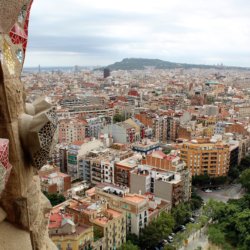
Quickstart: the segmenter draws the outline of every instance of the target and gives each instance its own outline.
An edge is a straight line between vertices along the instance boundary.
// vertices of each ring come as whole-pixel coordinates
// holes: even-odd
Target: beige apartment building
[[[193,175],[200,175],[207,174],[212,177],[222,176],[226,176],[228,172],[230,163],[230,146],[221,142],[212,142],[206,139],[200,140],[193,140],[190,142],[183,143],[180,150],[181,154],[180,156],[183,161],[185,161],[187,166],[190,170]]]
[[[115,208],[111,208],[108,203],[102,200],[94,201],[89,198],[82,199],[75,199],[67,200],[63,208],[58,211],[71,215],[73,222],[77,225],[87,225],[92,226],[92,231],[99,230],[99,235],[98,239],[93,240],[89,243],[94,250],[110,250],[119,248],[122,244],[126,242],[126,214],[121,209]]]
[[[112,185],[103,184],[99,184],[99,185],[95,187],[95,199],[107,202],[111,208],[120,209],[126,213],[127,233],[133,233],[139,235],[141,229],[145,227],[151,219],[156,217],[163,211],[169,211],[171,207],[171,204],[158,198],[150,197],[138,194],[128,194],[128,188],[122,188],[118,186]]]

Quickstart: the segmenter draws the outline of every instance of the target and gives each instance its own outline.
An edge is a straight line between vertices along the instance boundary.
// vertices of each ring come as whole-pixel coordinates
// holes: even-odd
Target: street
[[[196,190],[197,194],[201,196],[203,199],[205,203],[210,199],[213,199],[219,201],[226,202],[230,199],[238,199],[242,197],[244,193],[244,192],[242,189],[240,184],[231,184],[233,185],[228,185],[223,187],[219,190],[214,190],[210,193],[207,193],[199,189]]]
[[[209,244],[208,241],[208,236],[206,234],[206,229],[204,228],[200,230],[191,235],[188,239],[187,244],[179,249],[180,250],[195,250],[199,248],[200,246],[200,249],[207,249]]]

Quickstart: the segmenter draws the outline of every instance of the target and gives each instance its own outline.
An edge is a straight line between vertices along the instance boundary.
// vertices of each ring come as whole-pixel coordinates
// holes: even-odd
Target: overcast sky
[[[215,64],[222,63],[226,65],[250,66],[250,0],[244,0],[87,0],[34,0],[31,13],[29,43],[26,58],[26,66],[53,66],[94,65],[106,65],[130,57],[155,58],[176,62]]]

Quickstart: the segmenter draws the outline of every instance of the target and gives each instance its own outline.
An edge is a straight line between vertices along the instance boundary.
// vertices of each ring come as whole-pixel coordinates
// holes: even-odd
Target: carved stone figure
[[[55,245],[49,240],[47,231],[48,215],[50,208],[50,204],[40,190],[40,184],[37,170],[45,163],[53,141],[53,134],[55,133],[57,120],[54,112],[49,103],[45,100],[40,99],[32,104],[25,105],[25,97],[24,86],[20,79],[27,44],[29,16],[32,0],[1,0],[0,3],[0,138],[7,138],[0,141],[0,150],[4,151],[4,157],[0,157],[0,189],[1,193],[0,204],[0,249],[8,249],[13,250],[18,249],[35,249],[39,250],[52,249],[56,249]],[[6,146],[9,142],[9,148],[8,161],[6,161]],[[13,244],[9,244],[5,241],[13,241]]]

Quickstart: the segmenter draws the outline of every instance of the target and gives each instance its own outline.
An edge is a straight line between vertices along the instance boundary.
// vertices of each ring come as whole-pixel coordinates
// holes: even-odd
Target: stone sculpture
[[[1,181],[0,218],[0,249],[8,249],[13,250],[18,249],[35,249],[39,250],[52,249],[56,249],[55,245],[51,242],[48,236],[47,226],[48,222],[48,214],[50,210],[50,204],[40,190],[40,184],[37,171],[45,162],[52,143],[57,121],[55,114],[49,103],[45,100],[40,99],[32,104],[25,105],[25,97],[24,86],[20,79],[22,69],[24,61],[27,43],[29,16],[32,0],[1,0],[0,3],[0,138],[6,138],[1,140],[0,147],[0,167]],[[9,155],[7,150],[9,145]],[[7,244],[13,241],[12,244]]]

